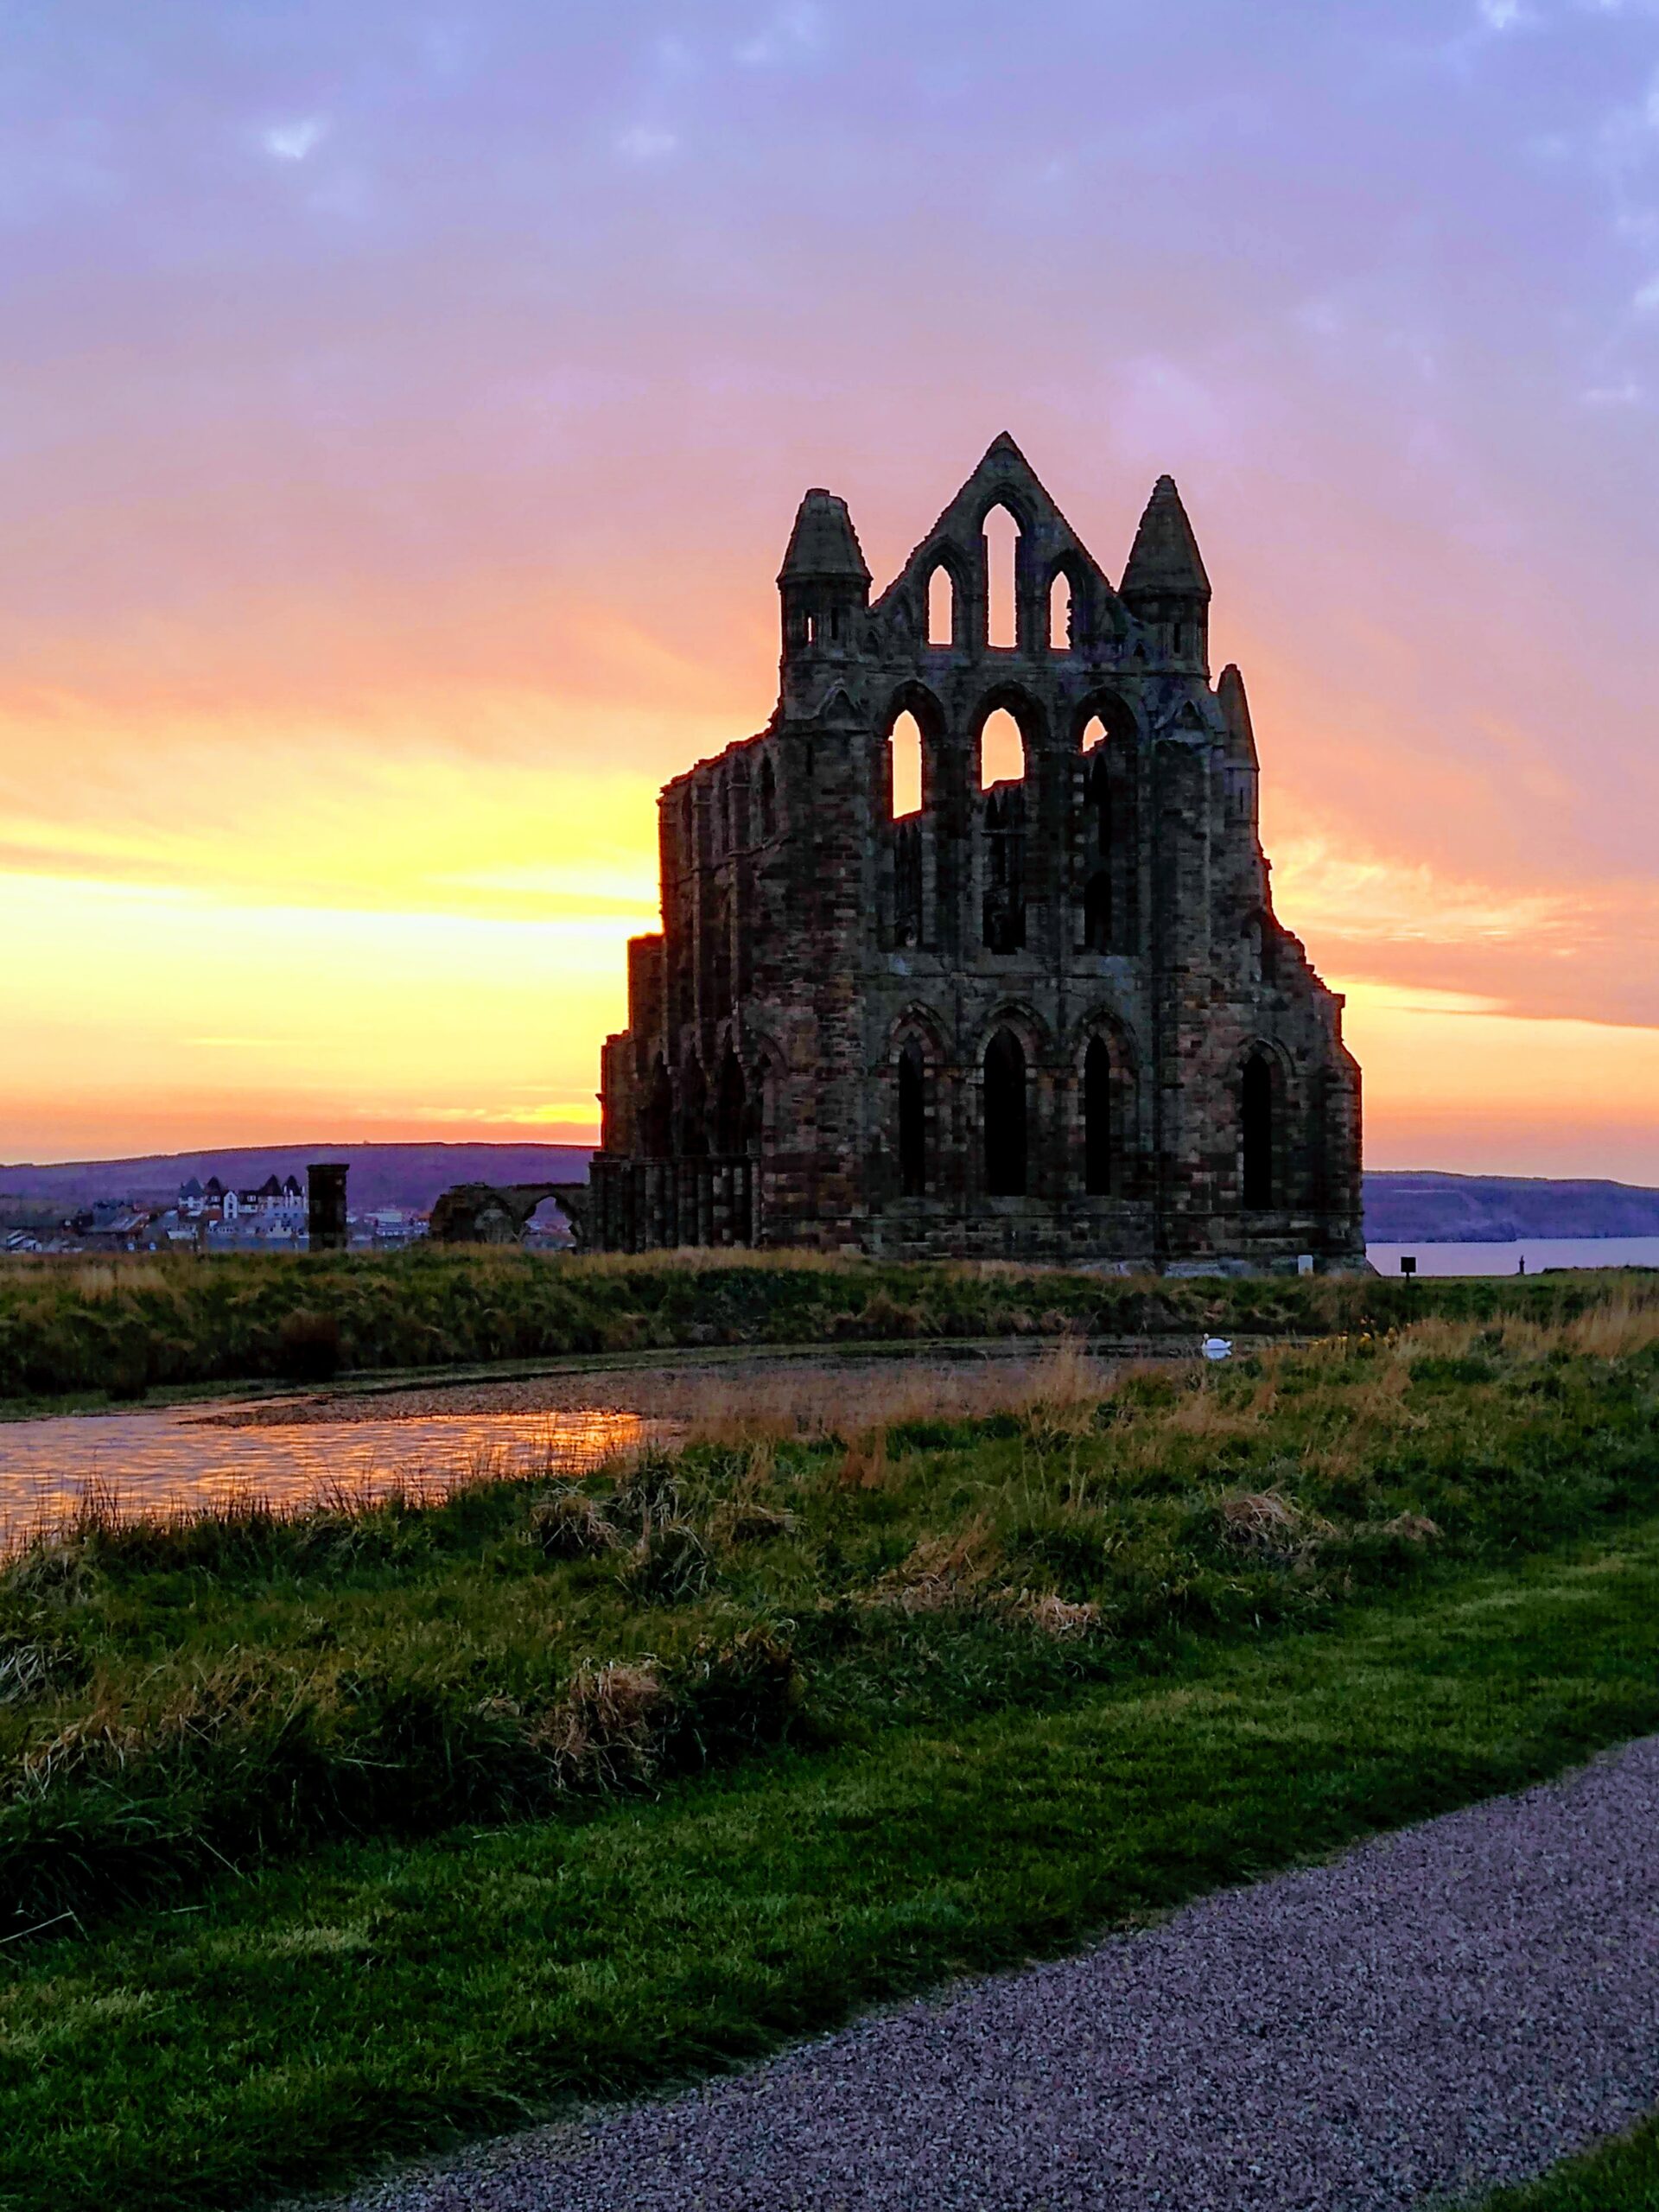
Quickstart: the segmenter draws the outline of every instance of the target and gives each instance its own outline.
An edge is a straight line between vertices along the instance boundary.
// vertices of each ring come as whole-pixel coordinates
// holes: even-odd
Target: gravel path
[[[1111,1939],[1077,1958],[970,1985],[871,2017],[748,2071],[667,2100],[506,2139],[352,2196],[337,2212],[1383,2212],[1530,2175],[1659,2101],[1659,1738],[1649,1738],[1556,1783],[1364,1844],[1335,1864],[1209,1897],[1149,1931]]]

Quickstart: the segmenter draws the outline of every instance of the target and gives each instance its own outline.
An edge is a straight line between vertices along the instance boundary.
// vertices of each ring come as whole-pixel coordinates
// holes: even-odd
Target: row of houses
[[[308,1201],[304,1185],[293,1173],[281,1179],[273,1173],[254,1189],[228,1185],[214,1174],[204,1182],[193,1175],[181,1185],[171,1206],[124,1198],[99,1200],[63,1221],[15,1228],[4,1236],[3,1249],[14,1253],[96,1251],[139,1252],[182,1249],[201,1250],[305,1250],[308,1239]],[[347,1215],[349,1243],[359,1249],[396,1249],[426,1235],[429,1217],[413,1209],[389,1206]]]
[[[292,1173],[280,1181],[274,1173],[255,1189],[238,1190],[226,1186],[215,1174],[204,1184],[193,1174],[180,1188],[176,1210],[182,1223],[213,1222],[278,1224],[302,1230],[308,1216],[306,1189]]]

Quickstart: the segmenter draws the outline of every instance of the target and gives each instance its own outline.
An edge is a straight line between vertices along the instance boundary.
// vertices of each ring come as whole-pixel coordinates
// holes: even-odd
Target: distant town
[[[188,1251],[305,1251],[308,1242],[308,1201],[306,1185],[291,1172],[280,1178],[273,1173],[255,1186],[240,1186],[211,1173],[205,1180],[193,1173],[181,1182],[171,1204],[130,1196],[98,1197],[68,1212],[44,1199],[0,1198],[0,1249],[10,1255]],[[431,1210],[396,1203],[346,1210],[349,1248],[380,1251],[404,1249],[427,1237]],[[533,1221],[522,1239],[527,1249],[567,1249],[572,1239],[563,1218],[550,1209],[549,1222]]]

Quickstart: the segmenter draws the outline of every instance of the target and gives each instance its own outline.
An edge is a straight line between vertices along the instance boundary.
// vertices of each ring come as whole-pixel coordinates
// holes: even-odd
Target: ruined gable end
[[[601,1077],[604,1119],[586,1231],[604,1249],[697,1244],[807,1245],[904,1255],[986,1255],[1175,1270],[1361,1266],[1358,1070],[1341,1042],[1341,1008],[1274,914],[1257,826],[1260,760],[1239,671],[1208,677],[1209,576],[1174,480],[1157,480],[1116,587],[1008,435],[999,436],[877,596],[846,500],[818,487],[801,500],[779,568],[780,694],[767,728],[673,780],[660,803],[663,931],[629,947],[629,1028],[607,1042]]]

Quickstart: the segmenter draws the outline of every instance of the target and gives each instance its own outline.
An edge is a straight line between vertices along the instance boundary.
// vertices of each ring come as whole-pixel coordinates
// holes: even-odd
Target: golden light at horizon
[[[655,925],[654,777],[417,760],[395,771],[357,767],[346,816],[334,785],[315,825],[305,815],[304,784],[256,838],[244,811],[235,864],[187,808],[156,836],[129,828],[118,849],[129,880],[52,874],[50,842],[32,847],[33,870],[0,872],[0,931],[9,947],[12,1034],[29,1041],[0,1069],[0,1112],[7,1157],[57,1157],[329,1136],[592,1138],[600,1039],[624,1022],[626,939]],[[1493,995],[1338,970],[1327,978],[1347,995],[1344,1031],[1364,1070],[1370,1164],[1565,1173],[1593,1143],[1605,1171],[1638,1179],[1659,1172],[1649,1102],[1659,1094],[1659,1029],[1512,1012]],[[1322,931],[1351,938],[1350,870],[1337,870],[1334,906],[1319,902],[1322,862],[1283,872],[1316,958]],[[1510,926],[1502,899],[1451,886],[1445,928],[1484,938]],[[1421,917],[1433,888],[1414,867],[1402,881],[1366,861],[1371,912],[1406,898]],[[283,881],[309,883],[315,904],[269,896]],[[4,824],[13,850],[29,825]]]

